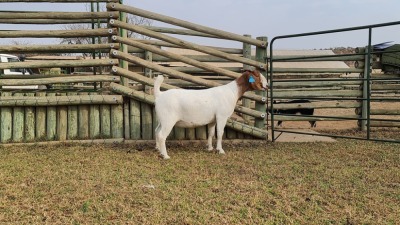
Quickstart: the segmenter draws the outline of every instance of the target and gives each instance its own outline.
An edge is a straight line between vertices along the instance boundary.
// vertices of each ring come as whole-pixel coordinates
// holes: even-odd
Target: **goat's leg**
[[[212,141],[215,134],[215,129],[216,123],[214,122],[209,124],[208,125],[208,151],[212,151],[214,149],[213,146]]]
[[[171,131],[174,125],[174,123],[168,123],[164,124],[160,124],[160,128],[158,133],[156,135],[156,139],[158,143],[160,155],[164,158],[162,159],[168,159],[170,158],[167,153],[166,146],[165,141],[166,143],[166,139]]]
[[[219,154],[225,154],[225,152],[222,147],[222,137],[224,132],[224,128],[227,122],[228,121],[224,118],[225,119],[217,119],[217,145],[216,149],[218,150]]]
[[[161,128],[161,124],[159,122],[155,130],[156,147],[157,151],[158,150],[160,149],[159,145],[158,134],[160,132]]]

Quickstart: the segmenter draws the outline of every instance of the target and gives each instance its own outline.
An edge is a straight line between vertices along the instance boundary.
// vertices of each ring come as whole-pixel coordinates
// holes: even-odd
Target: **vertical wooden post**
[[[130,139],[130,120],[129,122],[130,117],[130,113],[129,111],[130,105],[128,100],[124,100],[123,107],[123,119],[122,123],[123,129],[123,137],[126,139]],[[124,69],[129,69],[129,65],[127,61],[123,60],[120,60],[120,67]],[[125,12],[120,12],[120,21],[127,23],[127,17]],[[123,39],[128,37],[127,32],[127,30],[120,28],[120,35]],[[120,43],[120,48],[123,53],[128,53],[128,46],[124,44]],[[129,86],[129,79],[122,77],[121,78],[121,84],[125,86]]]
[[[89,108],[89,137],[93,139],[99,138],[100,136],[100,116],[99,105],[90,105]],[[90,95],[97,95],[97,93],[90,93]]]
[[[67,139],[70,140],[76,139],[78,136],[78,106],[69,106],[67,107],[68,113],[67,117],[68,123]],[[77,95],[77,93],[75,92],[70,92],[66,94],[69,96]]]
[[[262,63],[264,63],[266,62],[267,52],[267,46],[263,47],[256,47],[256,60]],[[264,129],[265,127],[265,119],[267,118],[256,118],[255,121],[255,127]],[[256,110],[265,113],[266,111],[266,104],[264,103],[260,103],[256,102],[255,107]],[[266,92],[264,91],[256,91],[256,94],[261,95],[265,97],[266,96]],[[265,41],[266,42],[267,41],[267,37],[257,37],[257,40]],[[264,71],[260,71],[262,75],[266,78],[267,78],[267,75],[266,70],[262,70]]]
[[[13,110],[13,133],[12,131],[13,141],[16,142],[20,142],[23,140],[24,128],[24,108],[22,107],[14,107]],[[23,94],[21,93],[15,93],[14,96],[23,96]]]
[[[246,58],[251,59],[251,44],[245,43],[243,43],[243,57]],[[250,108],[251,106],[251,100],[249,99],[244,98],[243,97],[242,102],[243,107]],[[247,115],[243,115],[243,119],[248,122],[252,121],[251,120],[251,116]],[[243,70],[250,70],[251,68],[251,66],[244,64],[243,65]],[[243,36],[251,38],[251,35],[246,34]]]
[[[0,109],[1,115],[0,130],[1,128],[0,134],[0,138],[2,143],[6,143],[12,140],[12,108],[10,107],[1,107]],[[2,91],[1,96],[9,96],[12,94],[8,92],[3,92]]]
[[[182,140],[185,139],[185,128],[175,127],[174,126],[173,130],[170,135],[169,134],[170,139]]]
[[[146,67],[144,69],[144,75],[149,78],[153,78],[153,75],[152,70]],[[145,52],[145,60],[150,61],[148,62],[152,62],[153,60],[153,56],[152,52],[146,51]],[[144,89],[147,94],[151,94],[151,91],[152,87],[146,85]]]
[[[200,140],[204,140],[207,139],[207,128],[206,126],[203,126],[196,128],[196,139]]]
[[[114,138],[123,138],[124,136],[124,114],[123,105],[112,105],[111,108],[111,137]]]
[[[101,134],[102,138],[111,138],[111,116],[110,105],[100,105],[100,124]]]
[[[63,141],[67,140],[67,135],[68,131],[67,127],[68,119],[68,110],[67,106],[58,106],[57,113],[57,132],[58,140]],[[65,96],[66,94],[67,93],[62,93],[61,96]]]
[[[153,138],[153,112],[152,114],[153,106],[150,106],[152,105],[142,103],[141,105],[142,125],[142,135],[143,139],[148,140],[154,139]],[[144,75],[149,78],[153,78],[152,70],[148,68],[144,67]],[[153,61],[152,52],[146,51],[145,52],[145,60],[151,62]],[[144,92],[148,94],[150,94],[151,90],[151,86],[145,86],[144,88]]]
[[[46,125],[47,135],[47,139],[50,140],[55,140],[56,138],[56,130],[57,126],[56,121],[57,115],[57,108],[54,106],[51,106],[47,107],[47,109]],[[54,96],[57,94],[53,93],[47,93],[48,96]]]
[[[89,106],[85,105],[79,105],[78,108],[78,135],[80,139],[88,139],[89,135]],[[79,93],[79,95],[87,95],[87,93]]]
[[[148,104],[142,103],[141,104],[141,116],[142,136],[144,140],[149,140],[153,139],[153,135],[152,116],[152,106]]]
[[[28,107],[25,107],[25,141],[33,141],[35,138],[35,108],[32,106]],[[34,96],[34,93],[26,93],[26,96]]]
[[[186,131],[186,136],[188,140],[195,140],[196,136],[195,138],[195,128],[187,128]]]
[[[141,118],[140,101],[138,101],[136,100],[131,98],[130,101],[130,133],[131,139],[137,140],[141,139]]]
[[[46,138],[46,107],[36,107],[36,140],[45,140]],[[47,94],[43,92],[38,92],[37,91],[36,96],[44,96]]]

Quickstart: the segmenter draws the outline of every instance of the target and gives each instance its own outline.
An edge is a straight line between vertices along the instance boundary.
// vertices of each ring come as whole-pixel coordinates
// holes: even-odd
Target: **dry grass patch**
[[[158,158],[157,153],[147,146],[139,147],[144,151],[137,151],[138,147],[123,145],[114,146],[106,145],[93,145],[87,146],[71,145],[0,148],[0,223],[23,224],[241,224],[400,224],[400,155],[399,144],[394,144],[340,140],[335,143],[268,143],[267,146],[245,144],[225,147],[227,156],[204,152],[204,146],[181,147],[173,146],[169,149],[171,160],[165,161]]]

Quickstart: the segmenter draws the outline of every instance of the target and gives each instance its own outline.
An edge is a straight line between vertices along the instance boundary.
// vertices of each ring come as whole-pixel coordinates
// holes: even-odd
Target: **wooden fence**
[[[24,62],[0,62],[0,71],[23,68],[36,70],[35,74],[27,76],[4,75],[0,77],[0,86],[13,86],[19,88],[1,89],[0,104],[0,139],[1,143],[12,142],[33,142],[51,140],[117,139],[148,140],[154,139],[154,130],[157,123],[154,110],[154,98],[152,94],[153,78],[156,74],[164,74],[167,78],[160,88],[164,90],[179,88],[203,88],[214,87],[227,83],[240,76],[243,69],[256,68],[267,77],[267,50],[268,42],[266,37],[253,38],[249,35],[240,35],[195,24],[167,16],[125,5],[119,4],[117,0],[54,0],[50,2],[105,4],[106,12],[21,12],[0,11],[0,24],[33,25],[93,24],[92,29],[57,30],[0,30],[0,38],[5,40],[23,38],[89,38],[91,43],[85,44],[50,44],[0,45],[0,54],[72,54],[91,53],[90,59],[28,60]],[[314,101],[302,104],[280,104],[275,106],[280,109],[295,108],[354,108],[357,113],[344,116],[350,118],[362,118],[358,111],[363,105],[361,101],[345,99],[356,99],[363,95],[360,81],[348,81],[343,77],[343,81],[299,82],[284,82],[275,84],[275,98],[312,98],[320,96],[342,97],[344,101]],[[229,119],[226,127],[225,138],[232,139],[265,139],[267,135],[266,125],[267,113],[267,95],[262,92],[252,92],[245,94],[235,109],[235,115]],[[305,78],[337,76],[344,73],[362,73],[364,56],[359,55],[346,55],[336,58],[325,57],[319,61],[358,61],[357,68],[276,68],[275,72],[281,74],[282,78],[296,76]],[[200,45],[169,34],[214,38],[239,42],[241,46],[237,48],[228,48]],[[185,140],[206,139],[207,131],[206,126],[193,129],[175,128],[168,139]],[[127,23],[126,18],[129,14],[183,27],[179,29],[136,25]],[[374,90],[398,90],[397,84],[372,83]],[[47,90],[24,90],[19,87],[25,85],[47,85]],[[127,30],[152,38],[151,40],[135,39],[127,36]],[[62,74],[50,75],[39,72],[51,68],[61,68]],[[278,120],[311,120],[307,117],[293,117],[277,116]],[[398,114],[398,111],[386,111],[372,110],[371,114]],[[295,61],[311,61],[308,57],[300,57]],[[49,2],[44,0],[25,0],[24,2]],[[179,54],[171,49],[186,51],[190,53]],[[101,37],[108,38],[108,43],[101,43]],[[333,120],[327,117],[316,120]],[[22,2],[12,0],[0,2]],[[282,60],[289,56],[281,56]],[[73,68],[64,71],[63,68]]]
[[[94,26],[90,29],[64,30],[0,30],[0,38],[4,40],[19,38],[89,38],[94,41],[90,44],[52,44],[0,45],[0,54],[26,55],[45,54],[69,54],[92,53],[94,59],[82,59],[34,60],[28,56],[25,62],[0,62],[0,71],[24,69],[33,69],[36,73],[28,76],[12,75],[1,75],[0,86],[9,88],[1,90],[0,103],[0,139],[1,143],[12,142],[33,142],[51,140],[118,139],[149,140],[154,139],[153,135],[156,122],[153,104],[154,99],[149,88],[153,85],[152,73],[162,73],[171,78],[178,78],[202,88],[220,86],[221,82],[203,78],[181,68],[176,70],[163,66],[163,62],[183,62],[213,74],[217,74],[230,80],[237,78],[240,74],[242,65],[232,70],[206,64],[205,62],[232,61],[243,63],[265,70],[267,66],[264,60],[257,60],[242,56],[243,49],[234,49],[202,46],[171,37],[165,34],[174,33],[242,41],[258,46],[264,53],[268,42],[197,25],[172,18],[174,24],[177,20],[184,27],[196,27],[192,30],[139,26],[126,23],[126,12],[141,16],[133,8],[111,1],[88,1],[56,0],[51,2],[67,3],[74,2],[107,2],[107,12],[42,12],[4,11],[0,12],[0,24],[46,24],[50,25],[75,24],[107,24],[108,28]],[[262,121],[259,127],[233,119],[228,120],[225,138],[235,139],[250,138],[266,138],[266,131],[264,127],[265,109],[261,111],[238,105],[235,110],[239,113]],[[206,139],[207,131],[206,126],[193,129],[175,128],[168,139]],[[177,55],[164,50],[160,46],[184,48],[199,50],[207,54],[196,57]],[[71,68],[85,72],[50,75],[40,72],[52,68]],[[159,40],[144,40],[127,38],[126,29],[153,37]],[[267,97],[247,92],[245,98],[263,106]],[[47,90],[27,90],[20,87],[26,85],[47,85]],[[182,88],[168,83],[162,85],[162,89]],[[108,37],[110,43],[99,43],[99,37]],[[170,17],[153,14],[151,15],[161,16],[163,20]],[[47,2],[34,0],[25,2]],[[104,52],[111,54],[104,58]],[[98,52],[103,53],[103,57],[99,57]]]

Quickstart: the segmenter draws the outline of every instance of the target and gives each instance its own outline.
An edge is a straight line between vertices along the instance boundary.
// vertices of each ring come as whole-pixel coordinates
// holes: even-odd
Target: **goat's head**
[[[248,70],[243,73],[243,75],[242,75],[249,84],[251,90],[267,90],[268,88],[268,84],[267,80],[258,70],[250,71]]]

